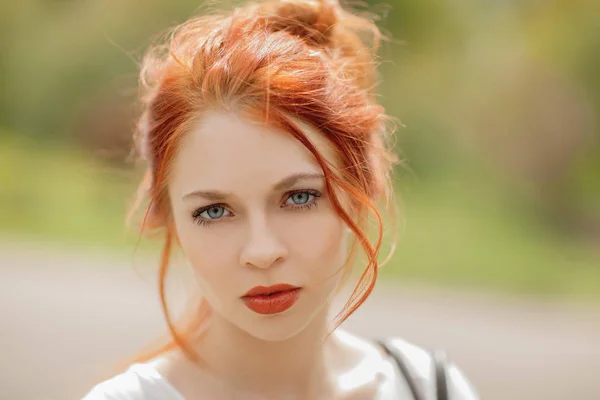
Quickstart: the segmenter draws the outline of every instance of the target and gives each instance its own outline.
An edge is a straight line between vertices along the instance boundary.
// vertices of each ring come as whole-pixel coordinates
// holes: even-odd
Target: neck
[[[215,314],[212,315],[210,324],[196,344],[196,349],[212,373],[229,387],[234,387],[247,393],[255,393],[281,399],[281,393],[292,393],[300,398],[316,398],[315,393],[324,394],[332,389],[331,369],[332,339],[324,341],[328,331],[327,315],[328,307],[324,307],[322,312],[313,319],[310,324],[297,334],[288,339],[280,341],[269,341],[256,338]]]

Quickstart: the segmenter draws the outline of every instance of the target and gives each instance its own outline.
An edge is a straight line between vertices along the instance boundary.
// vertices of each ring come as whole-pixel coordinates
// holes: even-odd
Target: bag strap
[[[411,391],[414,400],[427,400],[417,383],[417,379],[414,375],[413,371],[409,366],[407,359],[402,350],[397,347],[390,344],[385,340],[376,340],[377,343],[384,349],[386,353],[392,357],[400,370]],[[447,386],[447,365],[445,352],[439,351],[434,351],[431,354],[435,370],[435,391],[437,400],[449,400]]]
[[[437,400],[448,400],[447,375],[447,366],[446,356],[444,352],[438,350],[433,352],[432,356],[435,367],[436,375],[436,392]]]
[[[405,360],[405,356],[400,350],[389,344],[384,340],[377,340],[376,342],[384,349],[386,353],[392,357],[400,370],[405,380],[408,385],[413,396],[414,400],[426,400],[425,397],[418,387],[416,378],[414,376],[412,370],[408,366]]]

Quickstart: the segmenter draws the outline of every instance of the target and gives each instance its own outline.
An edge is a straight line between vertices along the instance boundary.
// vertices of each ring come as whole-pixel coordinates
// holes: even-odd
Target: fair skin
[[[347,257],[349,235],[344,222],[335,212],[328,198],[322,170],[310,152],[289,134],[255,124],[234,113],[209,110],[185,136],[173,164],[168,185],[170,204],[178,241],[195,276],[198,288],[212,309],[209,324],[192,345],[203,361],[200,365],[194,364],[176,350],[155,361],[158,370],[185,398],[246,399],[357,399],[374,398],[378,387],[378,370],[364,366],[381,359],[382,353],[370,343],[339,330],[325,340],[331,326],[331,301],[340,282],[341,272]],[[240,297],[257,285],[267,286],[284,282],[301,288],[299,300],[286,311],[271,315],[261,315],[246,307]],[[302,125],[303,131],[329,162],[337,164],[333,148],[321,134],[307,125]]]

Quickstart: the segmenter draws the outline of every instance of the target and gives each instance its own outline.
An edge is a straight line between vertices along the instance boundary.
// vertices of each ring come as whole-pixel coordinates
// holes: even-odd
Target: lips
[[[278,284],[269,287],[259,286],[253,288],[246,293],[242,298],[245,305],[251,310],[262,315],[267,315],[280,313],[290,308],[298,299],[300,294],[301,288],[287,284]]]

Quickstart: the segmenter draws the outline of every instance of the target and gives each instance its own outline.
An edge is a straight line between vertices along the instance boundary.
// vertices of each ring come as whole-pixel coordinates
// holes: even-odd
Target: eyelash
[[[301,211],[310,209],[318,205],[317,200],[321,195],[321,193],[315,190],[309,189],[300,189],[287,193],[284,203],[292,196],[296,194],[302,193],[306,193],[313,196],[313,199],[308,202],[304,204],[295,205],[291,206],[282,206],[282,208],[290,208],[295,211]],[[193,221],[199,225],[204,226],[210,226],[222,219],[223,217],[218,219],[210,220],[205,219],[199,216],[204,212],[211,208],[215,207],[219,207],[226,208],[221,204],[214,204],[197,209],[192,214]]]

